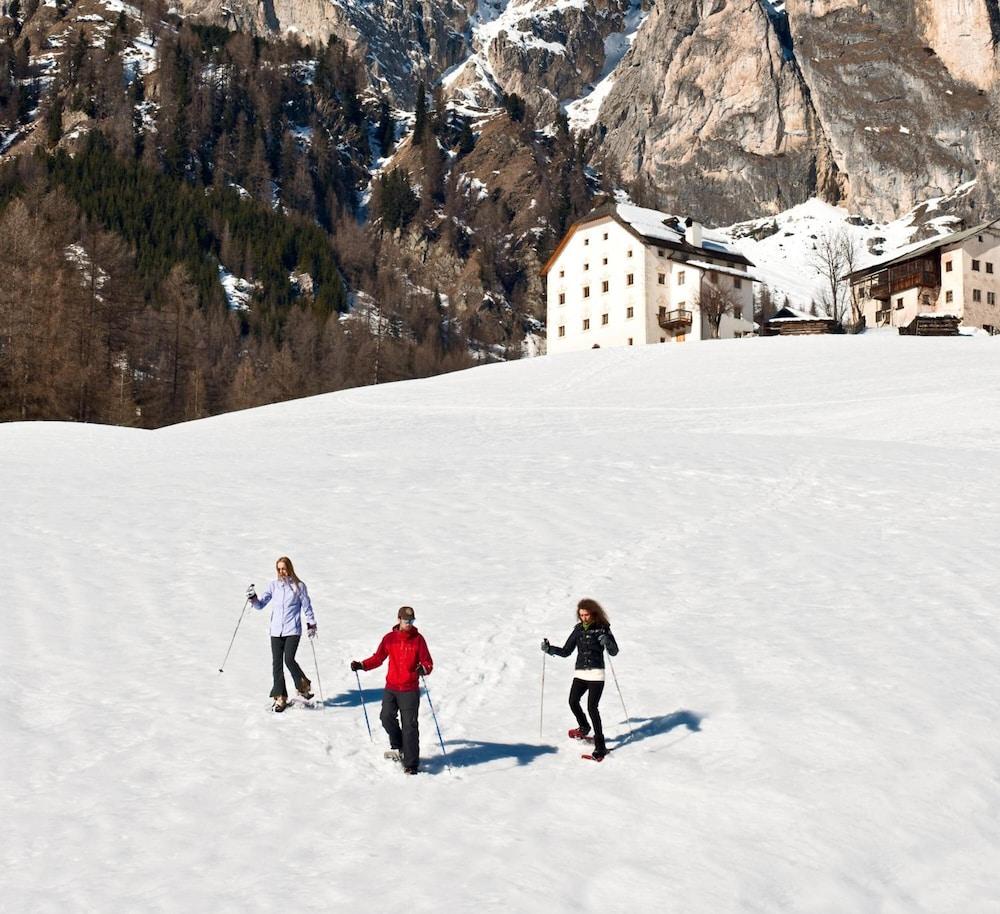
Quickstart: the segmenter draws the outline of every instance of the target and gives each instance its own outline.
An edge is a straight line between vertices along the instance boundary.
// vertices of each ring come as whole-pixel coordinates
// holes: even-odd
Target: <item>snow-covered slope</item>
[[[950,195],[925,201],[899,219],[886,223],[878,223],[814,198],[775,216],[763,218],[716,230],[717,234],[756,265],[755,273],[769,286],[779,305],[787,295],[793,306],[804,307],[822,300],[826,280],[820,275],[815,251],[825,237],[836,238],[841,232],[850,238],[857,252],[856,269],[887,255],[903,253],[910,245],[925,243],[928,239],[958,231],[961,226],[960,217],[952,215],[965,196],[973,190],[975,181],[960,186]]]
[[[154,432],[60,424],[0,426],[0,547],[6,560],[0,732],[1,908],[12,911],[606,911],[989,912],[998,897],[1000,737],[995,726],[1000,683],[999,565],[1000,345],[996,339],[917,339],[875,335],[593,351],[294,402]],[[426,700],[421,721],[426,774],[408,779],[383,759],[376,717],[381,673],[362,674],[377,744],[370,744],[348,660],[370,653],[404,601],[413,605],[437,663],[429,682],[452,767],[444,766]],[[223,675],[217,672],[239,616],[245,584],[264,582],[279,554],[291,555],[316,604],[324,706],[270,715],[268,638],[260,615],[244,619]],[[544,717],[539,736],[540,639],[567,636],[577,598],[603,601],[622,647],[614,666],[631,722],[611,681],[601,704],[615,752],[599,767],[565,738],[572,661],[547,660]],[[312,674],[314,657],[304,644],[299,658]]]

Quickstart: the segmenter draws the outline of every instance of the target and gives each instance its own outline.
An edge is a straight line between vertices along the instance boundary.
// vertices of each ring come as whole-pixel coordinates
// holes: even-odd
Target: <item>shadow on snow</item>
[[[633,724],[631,734],[625,733],[613,741],[608,740],[615,748],[652,737],[670,732],[680,727],[684,727],[690,732],[700,732],[704,716],[688,710],[679,710],[666,715],[649,718],[630,718],[629,723]]]
[[[555,746],[521,743],[499,743],[470,740],[447,740],[445,744],[448,754],[448,760],[453,768],[464,768],[505,759],[514,759],[520,767],[529,764],[542,755],[551,754],[557,751]],[[445,760],[440,754],[440,745],[434,742],[433,749],[437,750],[437,754],[421,760],[421,767],[429,773],[438,773],[447,767]]]
[[[361,698],[357,688],[343,692],[336,696],[328,697],[323,702],[315,701],[316,707],[333,708],[353,707],[360,708]],[[374,705],[376,709],[375,718],[377,719],[381,706],[383,691],[382,687],[373,689],[363,689],[362,693],[366,707]]]

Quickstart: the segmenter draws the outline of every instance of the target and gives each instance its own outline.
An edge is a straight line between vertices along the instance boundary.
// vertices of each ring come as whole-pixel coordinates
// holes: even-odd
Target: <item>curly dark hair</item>
[[[609,621],[606,613],[598,602],[590,598],[582,598],[577,605],[577,619],[579,622],[579,610],[587,610],[591,616],[591,622],[605,626],[609,626]]]

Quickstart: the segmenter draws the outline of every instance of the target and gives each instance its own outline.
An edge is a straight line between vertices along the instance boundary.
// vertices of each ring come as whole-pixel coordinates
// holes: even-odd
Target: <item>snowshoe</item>
[[[609,750],[604,753],[598,753],[596,752],[582,755],[581,758],[587,760],[598,762],[602,762],[607,756]]]
[[[589,731],[584,731],[579,728],[573,728],[568,731],[568,736],[573,739],[593,742],[593,737],[588,735]]]
[[[400,762],[402,757],[400,751],[395,749],[391,749],[384,752],[384,759],[393,761]]]
[[[415,775],[419,773],[419,770],[417,766],[408,766],[403,769],[404,773],[408,775]]]
[[[280,696],[274,699],[272,707],[272,710],[277,713],[283,712],[287,706],[287,698]]]

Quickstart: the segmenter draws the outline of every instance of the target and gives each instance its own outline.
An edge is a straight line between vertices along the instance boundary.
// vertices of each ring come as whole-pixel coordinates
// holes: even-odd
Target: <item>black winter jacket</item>
[[[572,631],[564,646],[560,648],[551,644],[547,653],[565,657],[569,657],[573,650],[578,650],[575,669],[605,669],[604,650],[598,637],[602,633],[606,634],[608,642],[608,652],[612,657],[618,654],[619,648],[609,627],[598,625],[592,625],[585,629],[582,623],[578,623]]]

